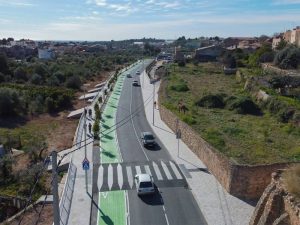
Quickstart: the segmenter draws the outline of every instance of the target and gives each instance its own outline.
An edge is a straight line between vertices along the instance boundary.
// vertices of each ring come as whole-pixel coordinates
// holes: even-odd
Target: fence
[[[64,225],[68,224],[69,215],[71,206],[73,193],[74,189],[75,180],[76,176],[77,168],[71,161],[69,165],[69,167],[66,181],[63,192],[61,197],[59,209],[60,211],[60,224]]]

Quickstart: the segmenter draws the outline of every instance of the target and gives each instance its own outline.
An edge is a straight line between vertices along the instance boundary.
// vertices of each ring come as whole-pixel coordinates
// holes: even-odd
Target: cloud
[[[6,1],[8,0],[0,0],[0,6],[10,6],[23,7],[27,7],[36,6],[36,5],[29,2],[24,1],[20,0]]]
[[[273,0],[273,3],[276,5],[291,4],[300,4],[300,0]]]

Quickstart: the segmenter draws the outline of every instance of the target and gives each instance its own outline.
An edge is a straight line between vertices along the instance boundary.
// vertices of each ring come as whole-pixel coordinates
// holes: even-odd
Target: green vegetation
[[[162,86],[160,96],[162,104],[167,108],[173,112],[200,134],[203,138],[223,153],[229,157],[240,163],[251,164],[272,163],[277,162],[296,161],[300,161],[300,128],[295,126],[291,123],[284,123],[279,121],[277,116],[270,111],[279,112],[277,105],[269,103],[270,110],[256,103],[248,91],[244,90],[244,83],[238,83],[234,76],[225,76],[222,71],[222,66],[217,63],[203,63],[198,65],[188,64],[184,67],[180,67],[174,64],[168,66],[168,75],[163,78]],[[188,86],[189,90],[183,92],[179,92],[175,89],[170,87],[178,85],[178,83],[184,83]],[[179,112],[178,108],[179,103],[183,103],[187,109],[185,113]],[[293,104],[298,105],[299,101],[284,97],[285,101],[293,101]],[[290,115],[283,112],[283,118]]]
[[[277,53],[274,61],[275,65],[282,69],[297,69],[297,68],[300,64],[300,49],[295,46],[291,45],[284,48]]]

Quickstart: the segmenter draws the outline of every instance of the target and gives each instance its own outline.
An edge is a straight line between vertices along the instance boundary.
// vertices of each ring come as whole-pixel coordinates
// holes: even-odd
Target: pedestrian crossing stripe
[[[142,163],[118,163],[100,164],[98,171],[98,190],[101,192],[120,190],[129,190],[135,188],[134,175],[141,173],[147,173],[152,175],[155,184],[159,187],[174,187],[187,186],[186,181],[182,173],[177,164],[172,161],[149,161]]]

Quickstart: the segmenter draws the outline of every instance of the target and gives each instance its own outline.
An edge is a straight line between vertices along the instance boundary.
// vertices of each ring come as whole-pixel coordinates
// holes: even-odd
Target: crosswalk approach
[[[107,163],[99,165],[98,182],[98,190],[101,192],[120,190],[128,190],[136,188],[135,185],[134,178],[136,174],[145,173],[152,175],[155,185],[160,188],[169,187],[187,187],[187,183],[182,173],[177,164],[172,161],[150,161],[142,163],[140,162],[124,163]]]

